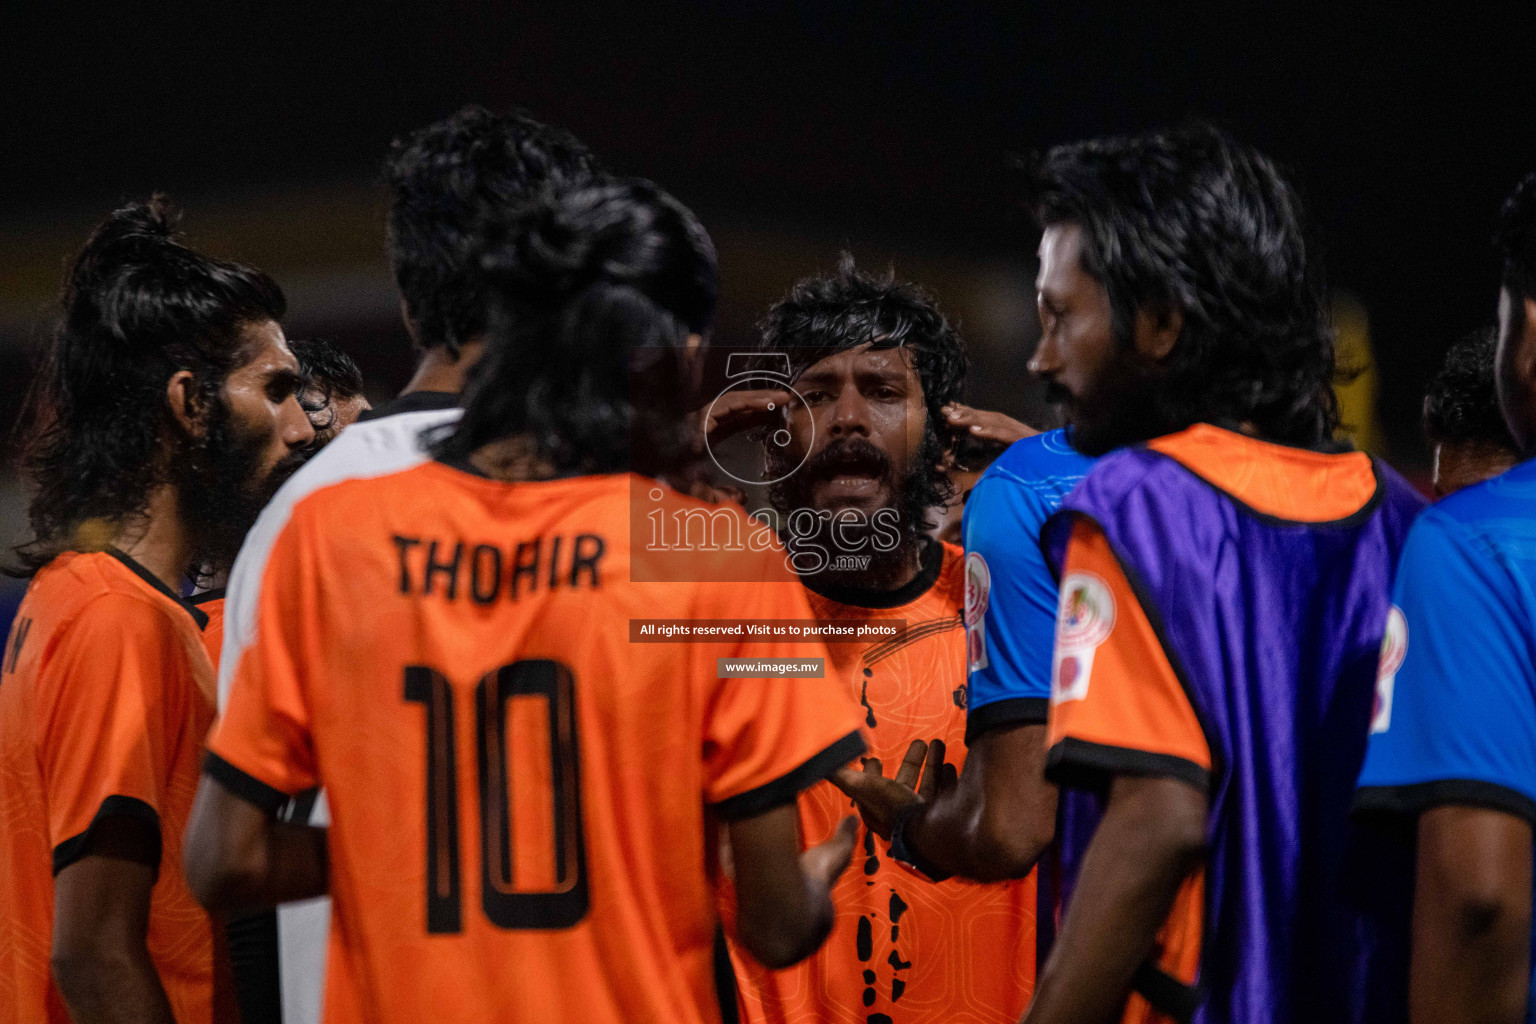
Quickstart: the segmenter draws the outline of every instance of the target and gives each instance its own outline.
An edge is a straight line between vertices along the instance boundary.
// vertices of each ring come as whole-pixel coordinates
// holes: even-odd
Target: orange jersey
[[[752,1024],[861,1024],[872,1022],[1017,1022],[1030,1001],[1035,977],[1035,876],[1008,883],[983,885],[957,879],[932,884],[890,859],[887,843],[861,827],[861,846],[833,892],[837,918],[827,943],[809,960],[783,971],[767,971],[731,943],[743,1020]],[[838,672],[861,705],[872,751],[890,775],[899,766],[912,740],[943,739],[950,762],[963,766],[967,684],[965,653],[963,552],[945,544],[940,559],[907,590],[877,608],[810,593],[811,606],[820,619],[904,619],[906,629],[897,638],[872,645],[843,644],[831,648]],[[804,842],[822,842],[851,810],[849,800],[828,782],[807,791],[799,801]]]
[[[217,672],[223,640],[225,592],[222,588],[195,595],[188,599],[188,603],[199,609],[207,619],[202,631],[203,639],[211,661]]]
[[[61,554],[35,576],[20,607],[0,668],[0,947],[0,1022],[68,1022],[68,1014],[52,979],[49,960],[53,926],[53,875],[89,852],[92,826],[103,815],[130,815],[157,822],[161,843],[158,877],[153,890],[146,945],[178,1021],[210,1021],[214,1006],[213,925],[185,886],[181,864],[182,838],[198,779],[203,739],[213,717],[214,677],[201,637],[202,616],[137,564],[116,552]]]
[[[777,583],[631,583],[642,550],[631,549],[630,489],[655,484],[622,474],[509,485],[426,460],[402,470],[279,497],[278,514],[249,541],[229,587],[226,712],[211,737],[207,772],[236,793],[266,807],[318,784],[328,796],[332,916],[324,1002],[326,1021],[706,1022],[719,1018],[713,976],[715,818],[750,816],[784,803],[862,751],[857,707],[831,679],[718,679],[717,657],[825,656],[824,647],[801,642],[630,643],[631,619],[809,619],[804,589],[789,578],[781,549],[755,554]],[[680,508],[700,503],[670,494]]]

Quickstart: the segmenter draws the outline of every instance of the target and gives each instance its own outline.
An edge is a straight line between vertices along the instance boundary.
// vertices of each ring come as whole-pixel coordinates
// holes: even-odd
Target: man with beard
[[[836,275],[802,280],[762,322],[762,348],[788,354],[790,390],[765,395],[777,408],[780,445],[768,434],[765,447],[771,499],[818,619],[897,620],[904,628],[888,642],[830,645],[831,665],[863,707],[871,747],[868,770],[900,761],[915,741],[933,739],[963,763],[967,695],[962,618],[964,580],[962,551],[928,537],[928,517],[950,497],[942,465],[952,435],[945,408],[959,399],[966,367],[963,344],[929,297],[914,286],[860,273],[845,254]],[[733,948],[743,1019],[756,1024],[909,1020],[1016,1021],[1028,1003],[1034,980],[1034,879],[989,886],[917,877],[899,863],[900,856],[866,829],[856,865],[836,886],[837,920],[827,944],[803,965],[770,972]],[[805,841],[823,841],[847,812],[847,800],[828,783],[805,792],[798,803]]]
[[[362,372],[348,355],[329,341],[289,339],[288,345],[298,363],[303,382],[298,397],[314,431],[314,439],[297,454],[304,458],[311,458],[370,407],[364,394]],[[269,909],[230,917],[226,931],[236,996],[244,1024],[281,1021],[281,997],[276,910]],[[204,567],[212,575],[214,586],[187,599],[206,617],[202,635],[216,673],[223,644],[226,565]]]
[[[1363,753],[1396,556],[1422,501],[1404,480],[1367,456],[1335,444],[1334,345],[1315,259],[1307,250],[1298,198],[1270,160],[1212,128],[1195,126],[1176,131],[1058,146],[1036,168],[1034,209],[1044,229],[1038,281],[1043,338],[1031,364],[1066,407],[1076,448],[1101,457],[1044,528],[1041,545],[1061,580],[1048,729],[1047,775],[1060,786],[1064,812],[1053,906],[1064,915],[1026,1021],[1195,1020],[1219,1022],[1383,1020],[1400,1016],[1401,950],[1360,904],[1370,881],[1389,878],[1393,864],[1376,859],[1367,878],[1347,873],[1348,804]]]
[[[268,491],[273,492],[304,461],[316,454],[371,406],[363,392],[363,377],[355,362],[335,345],[327,341],[288,339],[288,346],[298,363],[302,382],[298,397],[314,431],[313,440],[286,462],[269,480]],[[216,670],[223,641],[225,584],[229,568],[227,564],[204,566],[200,574],[211,586],[188,599],[208,617],[203,636]],[[253,524],[254,515],[243,520]]]
[[[415,374],[400,397],[367,411],[297,475],[274,509],[261,516],[257,532],[281,521],[291,503],[314,490],[349,478],[381,475],[419,460],[423,431],[457,420],[459,399],[471,368],[480,356],[489,310],[482,276],[474,264],[481,225],[497,221],[545,187],[584,181],[597,173],[597,161],[585,145],[564,130],[540,123],[521,111],[498,114],[469,105],[451,116],[397,140],[385,164],[385,177],[393,196],[387,222],[389,249],[405,327],[422,354]],[[330,902],[323,897],[278,909],[283,1021],[287,1024],[315,1024],[320,1020]],[[319,827],[330,823],[323,792],[302,794],[289,810],[295,821]],[[233,666],[220,665],[220,702],[224,700]],[[227,610],[232,619],[241,616],[239,588],[235,588]]]
[[[36,423],[24,456],[37,492],[29,511],[36,538],[19,551],[30,585],[0,663],[0,818],[0,1017],[24,1021],[157,1022],[234,1019],[228,991],[216,985],[214,926],[192,899],[181,876],[181,840],[195,788],[203,737],[213,717],[214,672],[199,637],[202,614],[177,596],[183,579],[203,566],[228,564],[259,508],[314,435],[296,396],[302,379],[278,325],[285,303],[277,284],[257,270],[204,257],[174,240],[175,212],[162,197],[120,209],[98,227],[69,270],[62,294],[63,318],[35,391]]]

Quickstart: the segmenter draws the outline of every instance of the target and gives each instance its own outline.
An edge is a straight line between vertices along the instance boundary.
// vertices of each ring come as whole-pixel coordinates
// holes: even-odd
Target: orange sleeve
[[[104,594],[92,600],[61,633],[43,671],[55,679],[49,688],[58,699],[36,741],[47,798],[50,842],[54,848],[55,872],[84,854],[92,824],[101,815],[125,815],[153,822],[157,836],[183,715],[188,713],[188,687],[195,686],[187,653],[176,644],[177,631],[164,610],[129,594]]]
[[[1048,725],[1048,777],[1065,784],[1094,784],[1116,774],[1173,776],[1205,789],[1212,764],[1209,746],[1190,699],[1148,617],[1101,529],[1081,520],[1074,525],[1064,560],[1052,672],[1052,691]]]
[[[256,605],[251,642],[242,649],[234,669],[224,713],[211,732],[205,771],[232,792],[265,809],[275,809],[291,796],[318,785],[302,666],[315,663],[312,625],[316,620],[314,588],[310,583],[315,567],[307,563],[298,523],[295,518],[278,539],[265,566]]]
[[[864,752],[865,747],[860,728],[861,717],[845,683],[833,673],[829,655],[822,643],[778,639],[738,643],[726,648],[708,647],[708,663],[699,668],[713,678],[716,674],[715,657],[739,659],[779,658],[822,659],[822,676],[814,678],[716,678],[708,688],[704,726],[705,798],[726,821],[751,817],[787,803]],[[715,616],[748,619],[814,619],[802,585],[795,581],[752,584],[724,584],[720,592],[730,595],[732,608],[720,607]]]

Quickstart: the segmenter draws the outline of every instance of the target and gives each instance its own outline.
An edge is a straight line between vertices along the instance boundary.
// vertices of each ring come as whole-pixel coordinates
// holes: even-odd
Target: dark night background
[[[839,248],[928,284],[960,323],[976,358],[972,398],[1027,417],[1038,415],[1022,370],[1036,332],[1032,290],[1034,231],[1016,209],[1007,156],[1075,138],[1209,117],[1288,165],[1305,190],[1324,242],[1330,281],[1366,311],[1377,360],[1382,452],[1410,473],[1425,463],[1416,423],[1423,388],[1446,345],[1493,315],[1497,273],[1489,242],[1498,202],[1536,161],[1531,125],[1534,16],[1440,4],[1431,17],[1384,5],[1235,12],[1226,5],[818,3],[308,5],[97,6],[13,5],[0,17],[0,400],[14,413],[42,336],[64,258],[118,202],[160,188],[182,203],[192,244],[266,267],[290,292],[289,334],[334,337],[358,359],[380,397],[404,383],[411,365],[384,259],[377,166],[392,137],[472,102],[521,106],[580,135],[616,171],[652,177],[698,210],[720,244],[725,292],[719,340],[738,341],[769,302],[801,274],[833,266]],[[0,543],[20,530],[21,495],[12,481],[0,506]]]

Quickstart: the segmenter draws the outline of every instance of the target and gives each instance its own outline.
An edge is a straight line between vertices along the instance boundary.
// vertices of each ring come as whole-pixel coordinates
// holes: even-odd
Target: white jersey
[[[298,502],[317,490],[345,480],[381,476],[399,472],[427,459],[422,435],[434,427],[456,421],[462,411],[456,408],[388,414],[352,424],[300,469],[278,491],[247,536],[230,574],[225,607],[224,640],[219,668],[218,696],[220,709],[226,705],[236,663],[250,642],[259,586],[272,546]],[[330,898],[323,897],[278,906],[278,954],[283,1024],[319,1024],[321,1019],[330,915]],[[320,792],[304,823],[321,828],[331,824],[324,792]]]

